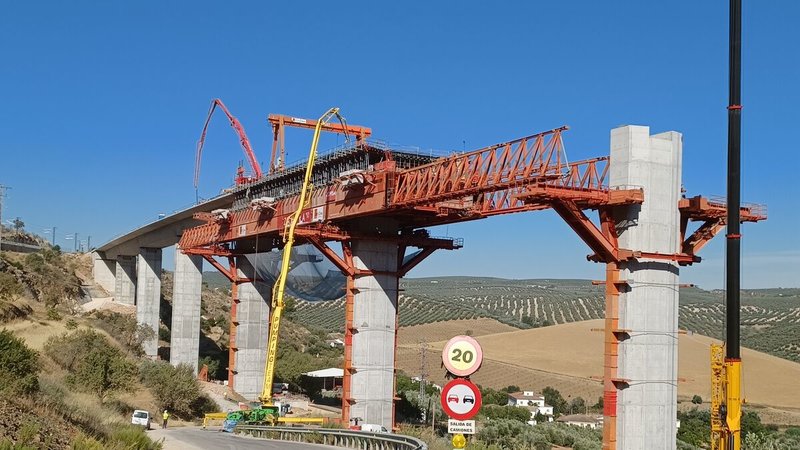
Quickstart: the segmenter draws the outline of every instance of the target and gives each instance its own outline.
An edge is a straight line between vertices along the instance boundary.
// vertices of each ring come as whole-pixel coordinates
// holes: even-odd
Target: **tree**
[[[508,393],[504,391],[500,391],[490,388],[483,388],[479,386],[482,396],[484,405],[497,405],[504,406],[508,404]]]
[[[189,419],[200,416],[204,413],[218,409],[218,406],[201,392],[192,367],[184,364],[175,367],[164,361],[144,361],[140,368],[141,380],[151,391],[155,398],[160,410],[166,409],[179,418]]]
[[[591,408],[597,411],[600,412],[604,409],[604,400],[603,396],[599,396],[601,397],[598,397],[598,400]]]
[[[220,364],[219,360],[214,359],[209,356],[204,356],[199,360],[198,367],[198,372],[202,367],[203,365],[207,365],[209,377],[215,376],[213,375],[217,373],[218,369],[219,371]]]
[[[559,391],[549,386],[547,386],[542,390],[542,394],[545,398],[545,403],[554,407],[554,416],[557,417],[558,415],[566,413],[568,410],[568,404]]]
[[[587,406],[585,400],[581,397],[577,397],[571,401],[569,405],[569,410],[571,414],[584,414],[587,410]]]
[[[0,379],[4,380],[0,385],[0,390],[9,393],[16,393],[29,394],[38,390],[39,386],[37,375],[39,370],[38,363],[38,354],[27,346],[24,341],[14,336],[12,332],[5,329],[0,331]]]
[[[530,411],[526,408],[511,406],[485,405],[481,410],[479,414],[489,419],[507,419],[525,423],[531,419]]]
[[[702,398],[698,395],[694,395],[692,398],[691,402],[694,404],[702,404],[703,402]]]
[[[21,232],[24,228],[25,227],[25,223],[18,217],[17,216],[12,223],[14,228],[17,233]]]

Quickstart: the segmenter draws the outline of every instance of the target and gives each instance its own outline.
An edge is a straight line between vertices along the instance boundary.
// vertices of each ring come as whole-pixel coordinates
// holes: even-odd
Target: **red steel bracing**
[[[359,332],[354,321],[355,281],[356,277],[373,275],[373,271],[360,269],[355,266],[352,250],[352,241],[358,238],[339,231],[299,230],[297,236],[305,238],[330,260],[334,265],[346,275],[344,337],[345,346],[344,351],[342,398],[342,423],[347,424],[350,419],[350,409],[354,401],[352,397],[352,376],[355,371],[352,365],[352,347],[353,335]],[[437,249],[457,249],[451,241],[420,236],[400,237],[377,237],[373,236],[367,238],[393,242],[398,245],[398,270],[394,274],[398,283],[395,287],[395,292],[399,292],[399,279]],[[409,261],[403,263],[405,252],[408,246],[420,247],[422,251]],[[325,242],[327,240],[337,240],[341,242],[343,257],[339,257]],[[395,372],[396,370],[396,354],[397,332],[399,328],[399,310],[395,319]],[[395,410],[393,405],[392,416],[392,422],[394,425]]]

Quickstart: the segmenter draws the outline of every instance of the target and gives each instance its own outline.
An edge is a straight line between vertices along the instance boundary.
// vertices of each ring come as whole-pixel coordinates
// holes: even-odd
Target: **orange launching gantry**
[[[627,382],[617,376],[618,344],[626,335],[619,327],[618,296],[627,283],[620,279],[619,262],[638,258],[661,259],[685,265],[700,261],[696,253],[725,226],[725,204],[700,197],[680,200],[682,252],[674,254],[645,253],[619,248],[613,214],[614,208],[644,202],[644,189],[636,187],[609,187],[607,181],[609,157],[602,157],[567,163],[561,137],[567,126],[470,152],[436,159],[391,150],[366,140],[370,130],[364,127],[362,137],[349,149],[322,156],[315,170],[315,189],[297,231],[297,238],[319,248],[347,276],[343,405],[343,419],[347,424],[351,399],[350,345],[355,326],[352,321],[354,280],[364,274],[354,266],[351,245],[354,240],[379,240],[398,243],[398,276],[402,276],[436,249],[456,249],[462,246],[460,240],[430,238],[424,227],[481,219],[495,215],[549,209],[554,209],[593,251],[588,260],[606,263],[605,359],[604,378],[604,448],[614,448],[616,438],[617,392]],[[201,254],[236,283],[233,256],[280,248],[280,235],[288,218],[297,207],[297,193],[290,179],[297,171],[295,167],[269,175],[247,189],[238,189],[234,209],[225,217],[197,214],[205,223],[184,232],[179,244],[184,253]],[[741,221],[754,222],[765,218],[764,211],[753,206],[741,207]],[[394,232],[376,232],[360,225],[364,221],[392,223]],[[288,123],[284,116],[270,116],[283,156],[281,128]],[[214,261],[214,255],[230,257],[230,271]],[[406,247],[416,247],[422,250],[410,259],[403,260]],[[341,242],[342,258],[327,245],[332,241]],[[599,212],[599,227],[586,214],[587,209]],[[701,222],[700,228],[690,233],[689,222]],[[235,330],[231,330],[231,347],[235,346]]]
[[[312,119],[306,119],[277,114],[269,114],[268,120],[272,127],[273,131],[273,141],[269,173],[279,172],[285,170],[285,128],[288,126],[314,130],[319,121]],[[357,143],[362,142],[371,135],[371,129],[359,126],[350,126],[345,123],[323,123],[320,127],[321,131],[331,132],[355,136]]]

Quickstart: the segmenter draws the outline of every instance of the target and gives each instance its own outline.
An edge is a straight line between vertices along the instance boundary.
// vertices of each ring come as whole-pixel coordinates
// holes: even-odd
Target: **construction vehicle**
[[[741,0],[730,0],[729,59],[728,150],[726,270],[726,338],[723,357],[723,349],[719,346],[711,346],[711,372],[712,394],[711,419],[711,449],[716,450],[741,450],[741,427],[742,405],[741,380],[742,376],[740,346],[740,246],[741,242],[740,223],[741,151],[740,147],[741,125]]]
[[[217,107],[221,109],[228,119],[231,126],[237,134],[239,138],[241,146],[253,173],[247,174],[242,164],[239,164],[235,178],[235,183],[237,186],[249,183],[257,180],[263,176],[263,173],[244,129],[238,119],[232,115],[228,109],[220,99],[213,99],[197,145],[194,178],[194,187],[197,192],[199,181],[202,152],[209,124],[212,116]]]
[[[222,430],[231,431],[237,422],[265,424],[292,423],[323,423],[323,419],[311,418],[288,419],[283,417],[288,410],[287,405],[274,400],[273,391],[280,326],[284,305],[285,288],[289,270],[291,253],[295,240],[295,231],[303,211],[310,201],[313,188],[311,179],[321,132],[323,128],[328,127],[328,122],[335,116],[341,124],[341,128],[336,128],[345,134],[345,138],[349,142],[348,128],[344,119],[339,113],[339,108],[331,108],[316,121],[314,128],[314,133],[305,172],[304,180],[301,190],[297,209],[287,221],[283,236],[284,244],[282,252],[282,259],[280,272],[273,288],[272,297],[272,308],[264,378],[262,392],[257,403],[251,404],[252,408],[228,413]]]

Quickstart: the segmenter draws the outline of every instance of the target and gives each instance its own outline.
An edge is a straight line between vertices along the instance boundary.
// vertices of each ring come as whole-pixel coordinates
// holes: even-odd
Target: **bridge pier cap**
[[[628,282],[619,297],[619,327],[631,331],[630,338],[619,343],[618,377],[627,381],[618,392],[617,415],[617,448],[623,450],[647,449],[658,450],[675,449],[676,442],[678,294],[679,268],[676,262],[642,259],[620,262],[620,278]],[[609,185],[612,189],[616,186],[641,186],[644,191],[644,203],[616,209],[614,217],[619,235],[619,247],[636,251],[672,254],[680,252],[680,216],[678,205],[681,196],[682,134],[672,131],[651,135],[648,126],[624,126],[611,130]]]

